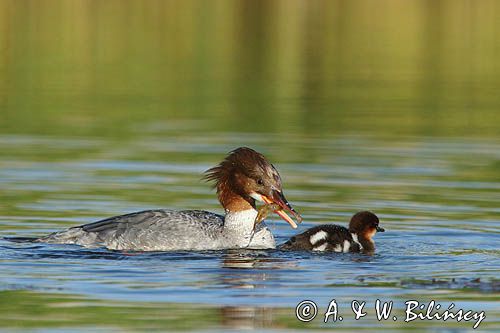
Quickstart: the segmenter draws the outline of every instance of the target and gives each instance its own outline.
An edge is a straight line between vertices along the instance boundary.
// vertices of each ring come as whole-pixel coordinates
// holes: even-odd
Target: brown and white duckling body
[[[363,211],[355,214],[351,219],[348,228],[333,224],[328,224],[316,226],[290,238],[287,242],[278,247],[282,250],[301,250],[318,251],[349,252],[362,252],[369,253],[375,251],[375,245],[372,238],[377,232],[384,232],[385,230],[379,226],[379,220],[376,215],[368,211]]]

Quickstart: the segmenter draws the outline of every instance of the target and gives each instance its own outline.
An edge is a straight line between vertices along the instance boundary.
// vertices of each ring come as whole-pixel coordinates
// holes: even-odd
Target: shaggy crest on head
[[[221,163],[205,172],[204,180],[214,181],[220,203],[228,210],[233,211],[255,208],[255,200],[267,203],[272,202],[279,204],[282,208],[291,212],[296,216],[298,215],[285,198],[283,194],[281,178],[278,172],[275,168],[263,155],[248,147],[240,147],[230,152],[229,154]]]
[[[248,182],[249,179],[256,181],[258,185],[264,185],[264,182],[274,185],[280,191],[282,187],[280,175],[274,167],[263,155],[248,147],[240,147],[230,152],[223,161],[216,166],[205,171],[204,179],[208,181],[215,181],[214,186],[219,194],[224,188],[229,186],[242,189],[248,188],[252,184],[241,184],[244,176]],[[237,193],[246,195],[249,193]],[[244,185],[243,187],[235,185]]]

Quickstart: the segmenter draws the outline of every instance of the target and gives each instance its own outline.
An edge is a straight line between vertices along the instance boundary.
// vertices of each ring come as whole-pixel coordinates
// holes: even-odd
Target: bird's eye
[[[257,182],[259,185],[264,185],[264,183],[262,179],[258,179]]]

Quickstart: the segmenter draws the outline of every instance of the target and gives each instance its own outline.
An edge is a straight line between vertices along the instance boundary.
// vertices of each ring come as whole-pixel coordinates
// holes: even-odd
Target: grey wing
[[[147,249],[163,244],[167,246],[183,235],[189,235],[189,230],[202,230],[209,237],[216,233],[223,224],[223,217],[213,213],[201,211],[148,210],[113,217],[54,233],[38,240],[43,242],[79,244],[85,246],[105,246],[109,248]]]
[[[95,235],[97,241],[104,242],[119,236],[130,229],[145,230],[161,220],[165,216],[165,212],[160,210],[148,210],[108,218],[95,222],[75,227],[75,229],[79,229],[87,233]]]
[[[180,211],[168,210],[148,210],[114,217],[81,226],[84,231],[97,233],[103,236],[113,232],[117,237],[125,233],[133,231],[143,231],[147,230],[152,231],[175,231],[173,230],[186,231],[192,227],[197,228],[208,227],[205,229],[211,229],[207,226],[222,226],[223,222],[223,217],[219,215],[205,211],[193,210]]]
[[[130,221],[127,219],[117,224],[116,230],[112,236],[105,240],[106,247],[118,249],[153,250],[190,249],[198,249],[205,248],[210,239],[218,239],[222,230],[224,218],[219,215],[203,211],[176,211],[161,210],[142,212],[149,215],[144,219],[142,215],[133,217]],[[101,225],[96,227],[100,229]]]

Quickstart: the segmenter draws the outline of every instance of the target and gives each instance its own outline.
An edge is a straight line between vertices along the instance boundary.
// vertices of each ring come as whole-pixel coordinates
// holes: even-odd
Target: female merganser
[[[309,229],[302,233],[292,237],[286,242],[278,247],[282,250],[299,250],[322,251],[345,252],[359,252],[372,253],[375,249],[375,245],[372,238],[377,232],[384,232],[385,230],[379,226],[379,220],[376,215],[368,211],[363,211],[356,214],[351,218],[348,229],[342,226],[331,224],[320,225]]]
[[[255,202],[260,201],[280,207],[275,211],[294,228],[298,227],[285,211],[292,213],[300,221],[301,217],[287,201],[283,193],[280,175],[271,163],[261,154],[249,148],[243,147],[233,151],[218,165],[206,171],[204,179],[215,182],[218,198],[225,211],[225,216],[205,211],[195,210],[176,211],[163,209],[142,211],[113,217],[85,225],[74,227],[39,238],[30,241],[63,244],[76,244],[87,247],[104,247],[115,250],[152,251],[185,250],[209,250],[235,248],[275,248],[276,244],[272,233],[263,223],[255,224],[257,213]]]

